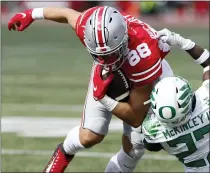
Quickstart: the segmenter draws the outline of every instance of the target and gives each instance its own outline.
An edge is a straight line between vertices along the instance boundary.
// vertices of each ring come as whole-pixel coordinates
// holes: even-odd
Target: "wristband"
[[[209,57],[210,55],[208,51],[208,50],[205,49],[203,53],[201,55],[196,61],[195,59],[195,63],[200,64],[204,63]]]
[[[43,19],[44,19],[44,11],[43,13],[44,9],[45,8],[34,8],[32,11],[32,17],[34,20]]]
[[[203,69],[203,73],[204,73],[210,70],[210,66],[208,66]]]
[[[105,106],[110,112],[117,106],[118,102],[119,101],[115,101],[115,100],[111,98],[106,95],[100,100],[98,101]]]

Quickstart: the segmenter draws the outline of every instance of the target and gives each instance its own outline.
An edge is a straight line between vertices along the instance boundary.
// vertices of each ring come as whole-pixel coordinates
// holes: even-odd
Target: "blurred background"
[[[161,20],[163,20],[171,23],[183,21],[187,23],[193,22],[197,20],[208,21],[209,9],[209,1],[138,1],[134,2],[130,1],[76,1],[51,2],[48,1],[44,2],[36,1],[38,2],[30,1],[12,1],[14,2],[6,1],[2,1],[1,4],[1,16],[7,16],[11,13],[22,10],[28,8],[42,7],[46,6],[67,7],[72,8],[81,12],[88,8],[99,5],[107,5],[115,7],[122,11],[130,14],[136,17],[142,17],[149,16],[156,19],[156,18],[161,16]]]
[[[1,1],[1,14],[2,68],[1,72],[2,78],[2,110],[1,127],[2,153],[1,166],[2,172],[41,172],[48,161],[53,151],[58,144],[62,142],[70,129],[75,126],[80,124],[92,63],[92,59],[73,31],[68,25],[55,23],[46,21],[40,21],[36,22],[23,32],[9,32],[7,29],[7,21],[16,13],[29,8],[53,6],[60,7],[67,7],[82,11],[93,6],[100,5],[110,5],[130,14],[149,24],[156,29],[160,29],[167,28],[191,39],[204,48],[209,48],[209,2],[203,1],[185,2],[165,1],[161,2],[151,1],[142,1],[138,2],[124,1],[114,1],[110,2],[96,1],[37,2],[29,1]],[[110,126],[110,131],[105,140],[100,144],[84,152],[80,152],[65,172],[103,172],[110,157],[120,149],[121,145],[122,122],[116,118],[114,116]],[[202,77],[202,68],[194,63],[187,53],[178,49],[173,48],[171,52],[166,58],[173,69],[175,74],[182,76],[189,80],[195,90],[200,86]],[[136,169],[137,172],[184,172],[182,165],[173,157],[168,156],[165,152],[161,152],[155,153],[147,152]]]

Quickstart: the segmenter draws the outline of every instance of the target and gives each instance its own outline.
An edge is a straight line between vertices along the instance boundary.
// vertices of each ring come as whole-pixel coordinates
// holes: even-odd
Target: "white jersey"
[[[193,111],[190,116],[189,121],[181,125],[175,127],[171,127],[161,124],[157,118],[152,114],[147,116],[143,123],[143,131],[145,135],[145,140],[149,143],[160,143],[162,146],[169,154],[174,155],[185,165],[186,172],[210,172],[209,169],[210,156],[209,151],[210,126],[209,103],[209,83],[205,86],[203,85],[194,93],[196,97],[196,102],[195,107]]]

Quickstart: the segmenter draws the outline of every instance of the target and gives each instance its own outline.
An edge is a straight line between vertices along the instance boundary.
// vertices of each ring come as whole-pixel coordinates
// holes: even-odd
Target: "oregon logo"
[[[176,111],[174,107],[170,106],[163,106],[159,108],[159,114],[162,119],[173,119],[176,115]],[[165,117],[163,111],[165,109],[170,109],[171,113],[171,117]]]

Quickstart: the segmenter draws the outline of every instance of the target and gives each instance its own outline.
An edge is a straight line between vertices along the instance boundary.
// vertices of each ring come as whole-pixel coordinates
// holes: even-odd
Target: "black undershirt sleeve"
[[[163,148],[161,144],[159,143],[148,143],[144,138],[144,143],[145,147],[147,150],[156,152],[162,150]]]

